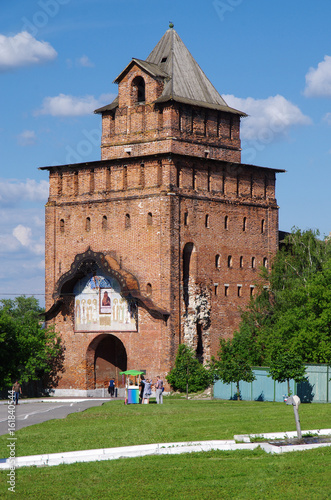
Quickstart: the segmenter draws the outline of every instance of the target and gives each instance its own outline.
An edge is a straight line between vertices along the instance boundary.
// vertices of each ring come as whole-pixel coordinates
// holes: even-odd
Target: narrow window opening
[[[60,232],[63,233],[64,233],[65,229],[65,224],[64,219],[61,219],[60,222]]]
[[[240,297],[242,296],[242,285],[238,285],[237,288],[237,296]]]
[[[224,288],[224,296],[226,296],[226,298],[229,294],[229,285],[225,285]]]
[[[250,285],[250,296],[253,297],[254,295],[255,287],[252,285]]]
[[[245,216],[243,219],[243,231],[246,231],[247,225],[247,219]]]
[[[123,190],[126,190],[127,188],[127,168],[126,164],[123,168]]]
[[[196,171],[197,170],[193,169],[192,174],[193,178],[192,181],[193,179],[192,185],[193,183],[193,190],[196,190],[197,188],[197,176]]]
[[[106,190],[108,193],[111,189],[111,168],[109,167],[107,167],[106,174]]]
[[[265,221],[266,220],[262,219],[261,224],[261,233],[263,234],[265,230]]]
[[[185,212],[184,215],[184,225],[187,226],[188,224],[188,212]]]
[[[220,268],[220,260],[221,262],[220,256],[218,253],[215,257],[215,267],[216,269]]]
[[[153,216],[151,212],[149,212],[147,216],[147,225],[152,226],[153,222]]]
[[[161,63],[165,63],[167,61],[167,57],[163,57],[161,60]]]
[[[207,176],[208,174],[207,181],[207,189],[209,193],[211,190],[211,174],[210,167],[208,167],[208,172]]]
[[[178,166],[177,165],[176,172],[176,187],[178,187],[179,189],[180,185],[181,173],[181,168]]]
[[[205,219],[205,227],[208,228],[210,227],[210,218],[208,214],[206,214]]]
[[[149,283],[147,283],[146,288],[146,294],[147,296],[151,296],[152,294],[152,285]]]
[[[227,230],[228,230],[228,224],[229,220],[228,216],[225,216],[224,223],[224,229]]]
[[[243,268],[243,256],[240,256],[240,268]]]
[[[143,188],[145,187],[145,170],[143,162],[140,166],[140,187]]]
[[[88,233],[90,231],[91,225],[91,221],[90,217],[87,217],[85,223],[85,229]]]
[[[218,284],[214,284],[214,295],[217,296],[218,294]]]
[[[228,256],[228,262],[227,260],[228,264],[228,268],[232,268],[232,256],[230,256],[232,255]]]
[[[107,229],[108,225],[107,216],[104,215],[102,219],[102,229],[105,230]]]
[[[251,267],[254,269],[256,266],[256,258],[254,257],[252,257],[251,263]]]
[[[263,266],[266,268],[268,268],[268,259],[265,257],[263,260]]]
[[[127,229],[131,227],[131,225],[130,214],[126,214],[125,217],[125,229]]]

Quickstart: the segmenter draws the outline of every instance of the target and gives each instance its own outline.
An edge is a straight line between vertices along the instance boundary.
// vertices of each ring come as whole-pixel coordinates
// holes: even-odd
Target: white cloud
[[[33,253],[37,255],[42,255],[44,252],[44,243],[41,237],[38,241],[33,240],[32,233],[32,228],[20,224],[13,229],[13,236],[20,242],[22,246],[27,248]]]
[[[0,179],[0,206],[9,205],[15,205],[22,201],[39,202],[46,202],[48,197],[49,185],[47,181],[43,180],[39,182],[32,179],[26,179],[25,181],[21,181],[13,179]]]
[[[31,243],[32,230],[28,227],[26,227],[20,224],[21,225],[16,226],[13,231],[13,236],[24,246],[29,246]]]
[[[232,107],[243,111],[249,115],[247,118],[243,119],[241,127],[241,135],[242,139],[251,140],[260,140],[258,141],[269,143],[281,135],[285,135],[290,127],[296,125],[307,125],[311,123],[310,117],[304,115],[298,107],[280,95],[271,96],[266,99],[255,99],[250,97],[245,99],[239,98],[232,95],[225,95],[224,98],[228,105]]]
[[[19,67],[40,64],[55,59],[57,55],[57,53],[53,47],[47,42],[36,40],[32,35],[24,31],[13,36],[7,36],[0,34],[0,71],[8,71]]]
[[[26,130],[19,134],[17,138],[18,142],[19,145],[23,146],[27,146],[35,144],[36,140],[36,135],[34,131],[30,130]]]
[[[84,55],[78,59],[77,60],[77,64],[78,66],[87,67],[94,67],[94,65],[86,55]]]
[[[36,111],[34,115],[42,115],[61,116],[65,117],[72,116],[80,116],[89,114],[99,107],[100,107],[114,99],[114,94],[103,94],[98,100],[93,96],[89,95],[82,97],[77,97],[60,93],[58,96],[44,98],[42,108]]]
[[[323,61],[318,64],[317,68],[313,68],[311,67],[305,77],[306,81],[306,86],[304,90],[304,95],[308,97],[331,97],[331,56],[326,55]]]

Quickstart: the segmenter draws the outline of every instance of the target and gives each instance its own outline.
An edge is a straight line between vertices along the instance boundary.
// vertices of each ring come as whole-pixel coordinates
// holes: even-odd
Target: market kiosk
[[[145,372],[136,370],[129,370],[119,373],[126,376],[125,391],[125,404],[139,404],[139,396],[140,386],[139,388],[140,380],[140,376]]]

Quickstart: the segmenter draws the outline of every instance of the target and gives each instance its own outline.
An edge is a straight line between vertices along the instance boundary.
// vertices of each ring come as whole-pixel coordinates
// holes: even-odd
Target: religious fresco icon
[[[137,331],[137,306],[133,300],[129,300],[121,295],[121,290],[118,280],[104,275],[100,268],[95,276],[91,274],[83,278],[77,282],[74,288],[75,300],[75,331]]]

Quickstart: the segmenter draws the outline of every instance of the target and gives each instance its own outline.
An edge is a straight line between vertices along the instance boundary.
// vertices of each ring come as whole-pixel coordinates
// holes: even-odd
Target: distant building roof
[[[201,107],[205,107],[235,114],[246,116],[245,113],[230,107],[227,104],[203,72],[200,67],[186,47],[175,30],[171,28],[167,30],[145,61],[138,59],[133,59],[113,82],[119,83],[124,76],[129,70],[133,64],[138,64],[140,67],[153,76],[164,79],[164,88],[162,94],[155,102],[157,103],[166,102],[171,100]],[[113,103],[96,110],[95,113],[101,113],[105,111],[113,109],[118,106],[118,101],[114,100]]]

